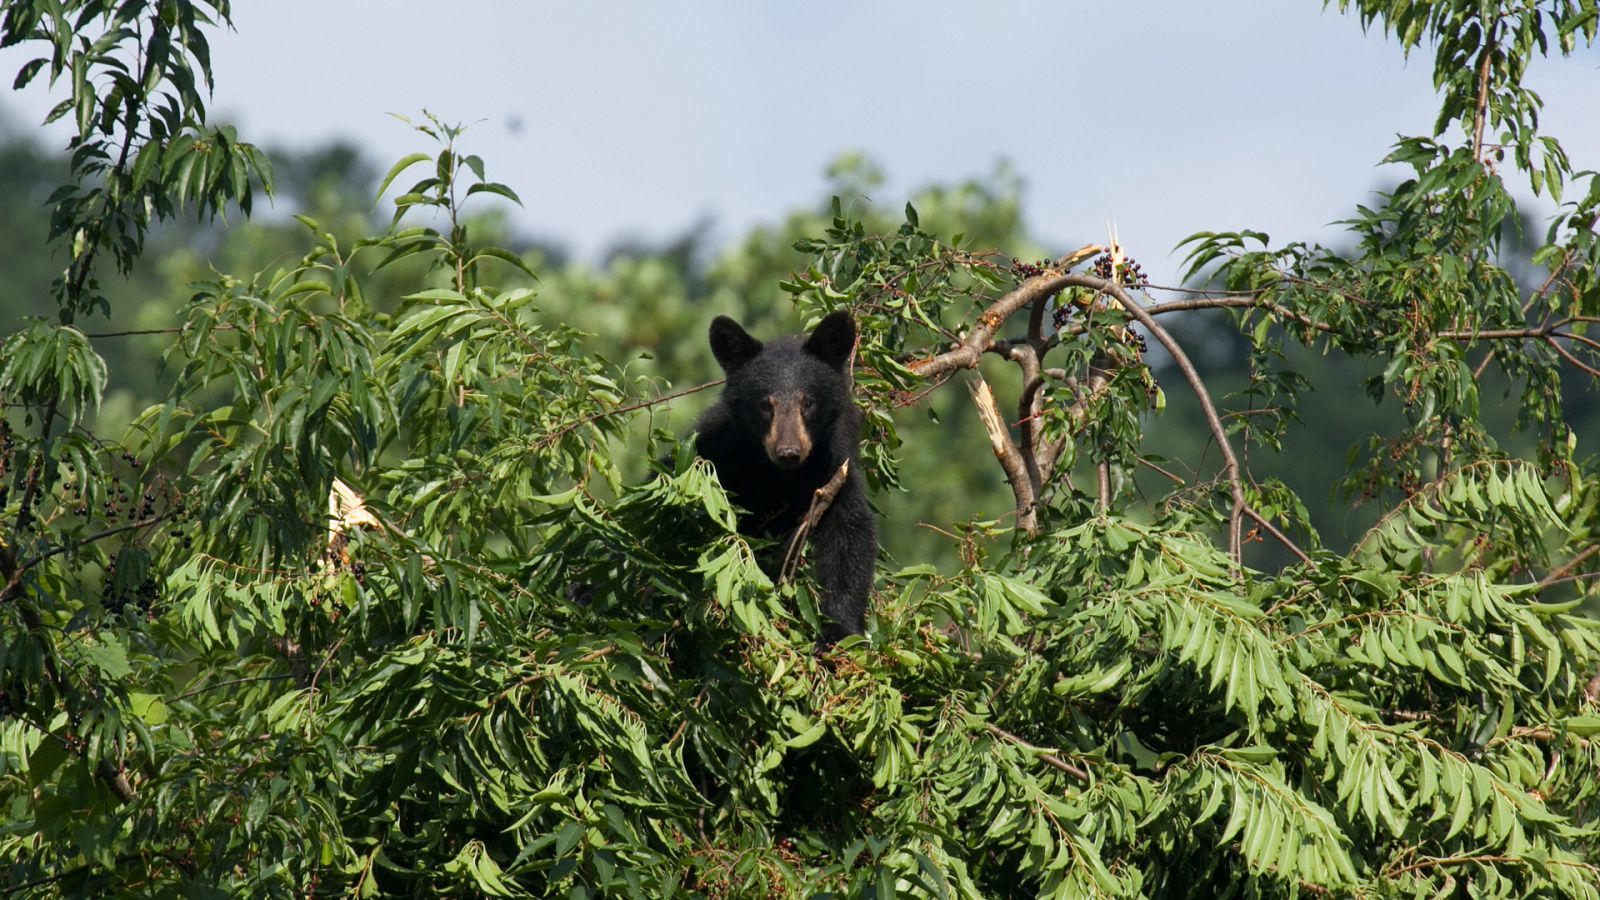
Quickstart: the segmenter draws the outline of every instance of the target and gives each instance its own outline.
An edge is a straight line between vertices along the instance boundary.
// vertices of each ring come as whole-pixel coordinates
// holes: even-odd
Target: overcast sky
[[[1313,0],[1156,0],[1120,3],[904,2],[592,2],[272,0],[234,4],[236,32],[214,36],[215,114],[235,120],[248,140],[276,146],[351,139],[383,165],[424,145],[389,113],[433,112],[450,121],[477,122],[464,142],[526,201],[517,219],[527,231],[592,255],[619,237],[665,238],[709,215],[723,238],[822,196],[824,165],[844,150],[863,150],[888,170],[892,184],[876,201],[897,209],[910,187],[990,172],[997,160],[1009,160],[1025,181],[1027,216],[1036,233],[1062,246],[1099,238],[1109,218],[1153,278],[1175,270],[1174,243],[1190,231],[1254,227],[1283,240],[1319,236],[1374,188],[1394,178],[1375,167],[1398,133],[1427,134],[1435,112],[1427,51],[1406,62],[1397,45]],[[1591,50],[1577,60],[1538,62],[1528,82],[1547,99],[1543,125],[1563,141],[1578,168],[1600,168],[1600,56]],[[9,95],[11,118],[36,123],[51,103],[43,89]],[[33,55],[13,48],[0,54],[6,73]]]

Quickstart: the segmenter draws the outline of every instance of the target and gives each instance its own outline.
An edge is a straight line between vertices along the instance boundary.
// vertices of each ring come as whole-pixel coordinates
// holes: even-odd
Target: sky
[[[592,258],[620,238],[664,240],[709,217],[721,239],[824,198],[826,165],[844,151],[863,151],[891,176],[877,202],[896,210],[915,186],[988,173],[1003,159],[1023,178],[1026,215],[1033,232],[1063,250],[1104,237],[1106,220],[1115,221],[1122,242],[1157,282],[1177,271],[1176,242],[1193,231],[1255,228],[1282,240],[1337,237],[1327,226],[1402,173],[1377,167],[1398,134],[1428,134],[1435,112],[1428,50],[1406,60],[1397,43],[1312,0],[1157,0],[1117,3],[904,0],[593,2],[272,0],[234,4],[234,32],[214,35],[214,117],[237,122],[243,138],[263,145],[307,147],[339,137],[365,149],[380,166],[427,145],[391,112],[474,124],[463,140],[526,204],[513,218],[523,230]],[[1600,57],[1590,50],[1577,59],[1537,62],[1528,81],[1547,100],[1542,125],[1562,140],[1578,168],[1600,168]],[[42,81],[3,103],[13,120],[36,123],[54,100]],[[13,71],[31,55],[15,48],[0,52],[0,70]],[[64,132],[47,131],[46,143],[64,144]]]

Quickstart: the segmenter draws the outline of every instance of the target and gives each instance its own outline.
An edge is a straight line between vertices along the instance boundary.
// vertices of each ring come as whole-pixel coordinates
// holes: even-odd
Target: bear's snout
[[[793,468],[799,466],[804,460],[804,455],[799,446],[778,446],[773,452],[771,457],[773,462],[782,468]]]
[[[803,464],[812,450],[812,439],[804,414],[804,398],[799,396],[775,396],[767,398],[768,407],[771,418],[764,442],[764,448],[769,459],[774,465],[782,469],[793,469]]]

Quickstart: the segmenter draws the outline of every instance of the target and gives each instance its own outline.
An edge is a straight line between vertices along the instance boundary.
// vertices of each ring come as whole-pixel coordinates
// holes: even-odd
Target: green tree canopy
[[[186,209],[206,219],[275,183],[265,154],[205,118],[206,28],[228,21],[227,3],[8,0],[0,42],[40,48],[17,81],[47,76],[78,131],[48,227],[67,268],[54,289],[57,319],[25,321],[0,344],[0,884],[33,895],[907,896],[1600,896],[1600,625],[1584,611],[1600,568],[1600,465],[1569,419],[1569,387],[1600,379],[1599,182],[1538,129],[1539,98],[1522,86],[1531,62],[1594,42],[1594,0],[1340,2],[1407,48],[1432,51],[1441,112],[1428,135],[1399,138],[1391,156],[1414,174],[1350,218],[1348,248],[1279,243],[1251,230],[1193,235],[1187,288],[1154,288],[1115,242],[1049,254],[1024,242],[1014,187],[1003,177],[925,192],[893,222],[835,204],[750,235],[701,271],[675,253],[624,253],[598,272],[503,248],[504,219],[474,212],[518,201],[455,127],[429,116],[414,123],[423,147],[379,178],[391,220],[299,218],[295,263],[200,276],[168,328],[163,395],[114,434],[96,412],[116,379],[87,323],[112,305],[106,266],[133,267],[152,227]],[[849,308],[863,328],[854,369],[869,480],[892,519],[896,492],[947,495],[923,507],[960,554],[945,568],[903,555],[879,572],[868,636],[821,649],[811,585],[773,583],[711,470],[658,412],[696,387],[666,381],[703,365],[704,323],[753,295],[784,296],[803,322]],[[1292,364],[1305,349],[1370,365],[1367,391],[1397,409],[1396,425],[1351,448],[1347,485],[1383,511],[1351,547],[1325,541],[1296,493],[1251,465],[1295,432],[1311,382]],[[1501,242],[1519,215],[1506,176],[1562,201],[1522,283]],[[1226,393],[1210,377],[1177,314],[1220,318],[1246,363]],[[1180,472],[1152,457],[1144,432],[1172,398],[1199,423]],[[1513,390],[1531,453],[1509,453],[1484,418],[1481,392],[1492,376]],[[981,478],[1006,492],[1003,511],[962,508]],[[328,182],[298,177],[291,193],[313,208]]]

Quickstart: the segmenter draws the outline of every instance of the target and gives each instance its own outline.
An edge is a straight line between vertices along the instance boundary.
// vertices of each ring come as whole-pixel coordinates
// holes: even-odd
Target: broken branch
[[[826,484],[815,490],[808,511],[789,540],[780,569],[779,584],[792,581],[802,557],[805,542],[846,482],[849,471],[848,459],[838,469]]]

